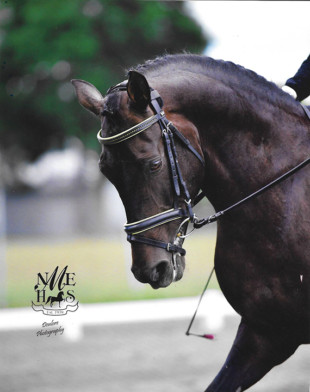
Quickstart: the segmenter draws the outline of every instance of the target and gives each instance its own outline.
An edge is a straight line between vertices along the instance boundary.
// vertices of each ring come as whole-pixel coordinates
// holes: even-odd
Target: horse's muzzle
[[[142,283],[149,283],[153,289],[163,288],[169,286],[173,281],[177,281],[182,278],[185,266],[185,258],[178,254],[175,256],[176,260],[176,265],[174,269],[172,261],[162,260],[158,262],[150,268],[143,267],[143,268],[133,265],[131,269],[136,279]]]

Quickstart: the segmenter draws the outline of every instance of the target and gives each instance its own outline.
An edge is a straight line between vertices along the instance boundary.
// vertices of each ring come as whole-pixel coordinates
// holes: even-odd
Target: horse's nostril
[[[168,263],[167,261],[163,261],[159,263],[153,268],[153,269],[150,275],[151,282],[152,281],[157,283],[166,272],[168,267]]]
[[[151,284],[153,288],[165,287],[171,283],[172,274],[171,273],[171,262],[164,260],[152,265],[154,266],[150,268],[142,268],[139,266],[133,265],[131,269],[136,279],[142,283],[147,283]]]

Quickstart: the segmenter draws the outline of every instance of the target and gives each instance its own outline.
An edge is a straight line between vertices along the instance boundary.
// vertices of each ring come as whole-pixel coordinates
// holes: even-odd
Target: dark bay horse
[[[151,284],[153,288],[165,287],[182,277],[185,264],[181,224],[186,217],[192,221],[191,203],[201,188],[217,212],[222,210],[273,180],[308,157],[310,149],[310,124],[301,106],[276,86],[253,72],[231,63],[193,55],[169,55],[145,63],[130,71],[126,81],[110,89],[105,97],[89,82],[73,80],[80,103],[100,118],[101,128],[97,138],[104,145],[99,163],[101,172],[116,186],[124,205],[129,223],[125,225],[132,247],[132,271],[139,281]],[[310,167],[307,166],[280,184],[218,220],[215,269],[220,286],[227,300],[242,317],[235,341],[223,367],[211,385],[207,388],[208,392],[242,392],[259,380],[271,369],[291,356],[300,344],[309,343],[310,213]],[[176,136],[172,141],[171,132]]]

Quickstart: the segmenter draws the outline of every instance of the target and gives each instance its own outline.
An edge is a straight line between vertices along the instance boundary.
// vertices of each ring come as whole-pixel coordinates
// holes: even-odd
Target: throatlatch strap
[[[194,215],[193,212],[190,200],[190,196],[185,182],[182,175],[178,160],[177,153],[174,141],[173,134],[170,130],[169,128],[168,134],[170,138],[171,142],[172,150],[174,156],[174,160],[177,172],[178,179],[183,189],[184,193],[190,220],[192,221]]]
[[[180,190],[177,170],[171,146],[171,141],[169,135],[167,131],[163,131],[163,136],[165,139],[165,143],[169,161],[170,166],[171,170],[172,179],[176,195],[176,196],[180,197]]]
[[[181,142],[195,155],[202,164],[204,166],[205,166],[205,162],[203,158],[196,150],[191,144],[189,140],[171,123],[169,123],[169,128],[173,133],[174,135],[178,137]],[[165,120],[167,121],[166,118]]]

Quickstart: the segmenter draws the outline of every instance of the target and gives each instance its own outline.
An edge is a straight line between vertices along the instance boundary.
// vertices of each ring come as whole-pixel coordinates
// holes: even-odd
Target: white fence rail
[[[70,340],[79,340],[83,335],[83,327],[91,325],[146,322],[185,319],[190,320],[196,308],[198,301],[197,297],[153,300],[146,300],[126,302],[94,304],[79,304],[79,308],[76,312],[68,314],[64,316],[46,316],[39,312],[34,312],[31,307],[27,308],[22,308],[4,309],[0,310],[0,331],[8,330],[39,329],[44,322],[49,323],[58,321],[64,328],[64,337]],[[206,328],[215,331],[219,329],[223,326],[224,318],[236,314],[227,302],[222,293],[217,290],[209,290],[205,295],[197,316],[197,320],[204,323]]]

